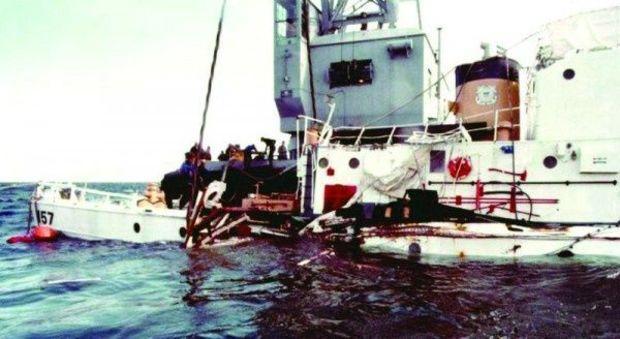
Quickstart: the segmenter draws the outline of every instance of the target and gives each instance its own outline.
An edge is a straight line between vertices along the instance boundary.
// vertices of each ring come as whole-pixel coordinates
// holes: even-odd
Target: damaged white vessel
[[[488,56],[477,62],[458,66],[455,71],[455,97],[445,110],[426,107],[426,96],[436,97],[439,87],[428,86],[407,105],[379,105],[387,87],[381,74],[410,58],[420,58],[425,47],[411,42],[412,50],[395,58],[388,50],[396,44],[382,39],[368,43],[384,46],[386,61],[382,64],[361,46],[355,46],[354,58],[373,59],[372,81],[353,82],[346,87],[334,82],[336,73],[330,67],[326,81],[340,107],[346,107],[346,112],[329,113],[322,128],[324,139],[303,149],[308,171],[299,177],[304,181],[304,210],[321,216],[309,226],[330,240],[359,246],[365,251],[406,255],[429,255],[512,257],[546,255],[570,256],[575,255],[620,256],[620,161],[619,98],[620,84],[620,6],[579,15],[550,24],[539,35],[541,44],[535,67],[524,68],[504,55]],[[389,83],[406,83],[413,74],[433,74],[425,65],[407,74],[392,74]],[[420,117],[420,123],[386,124],[396,113]],[[336,123],[340,113],[348,123],[348,111],[363,121],[360,127]],[[520,104],[520,92],[525,92],[525,100]],[[525,91],[519,91],[519,84],[524,83]]]
[[[205,202],[196,214],[211,241],[211,226],[240,229],[247,226],[262,227],[271,215],[283,227],[275,228],[277,234],[290,233],[292,220],[310,222],[301,233],[311,230],[334,244],[358,247],[366,251],[404,255],[442,255],[466,257],[513,257],[543,255],[595,255],[620,257],[620,134],[617,109],[620,105],[620,7],[582,14],[547,25],[539,35],[541,43],[535,66],[526,69],[503,53],[455,67],[454,96],[444,100],[448,76],[441,73],[441,52],[431,44],[419,21],[417,27],[398,27],[398,1],[369,1],[360,8],[349,7],[346,0],[330,1],[276,0],[274,31],[274,94],[283,132],[291,134],[290,150],[297,163],[296,186],[280,195],[261,196],[245,205],[216,207]],[[88,190],[74,186],[43,184],[38,188],[34,212],[41,224],[50,224],[70,236],[91,239],[117,239],[134,242],[187,240],[186,211],[138,207],[138,197],[89,191],[103,199],[101,203],[88,200]],[[243,213],[260,212],[263,222],[253,224]],[[269,159],[269,167],[278,168],[278,161]]]

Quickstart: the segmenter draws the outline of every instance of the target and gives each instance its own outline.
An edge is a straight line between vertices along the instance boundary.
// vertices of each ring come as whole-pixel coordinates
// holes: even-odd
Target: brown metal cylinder
[[[463,119],[463,123],[485,123],[488,129],[486,133],[480,133],[482,140],[493,140],[497,135],[495,129],[500,126],[502,130],[502,138],[504,138],[506,128],[513,128],[509,131],[510,139],[519,140],[519,110],[520,100],[519,96],[518,65],[515,61],[506,58],[494,57],[470,64],[460,65],[457,69],[457,85],[454,112],[457,117]]]

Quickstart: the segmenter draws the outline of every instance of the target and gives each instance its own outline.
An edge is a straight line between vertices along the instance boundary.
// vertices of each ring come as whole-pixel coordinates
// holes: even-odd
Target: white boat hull
[[[405,226],[393,229],[391,234],[368,229],[362,230],[362,237],[363,241],[361,248],[365,251],[372,253],[392,254],[401,256],[422,255],[434,255],[460,257],[517,257],[559,255],[570,255],[607,256],[620,257],[620,229],[618,225],[578,227],[569,227],[556,230],[538,230],[523,228],[517,228],[522,231],[509,230],[504,224],[467,224],[431,223],[425,225]]]
[[[135,210],[131,211],[92,209],[76,206],[65,206],[57,204],[39,203],[38,208],[39,213],[52,214],[53,218],[51,226],[55,229],[70,237],[88,240],[117,240],[140,243],[164,241],[173,241],[180,242],[184,240],[185,218],[185,212],[181,210],[171,213],[161,214],[155,211]]]
[[[48,225],[70,237],[88,240],[118,240],[137,243],[160,242],[181,242],[185,239],[186,210],[170,209],[142,208],[138,207],[133,196],[117,194],[79,188],[72,185],[61,186],[47,185],[48,189],[39,189],[36,199],[33,200],[32,207],[33,220],[40,225]],[[85,198],[89,194],[107,197],[105,200],[89,201]],[[59,192],[64,189],[73,189],[70,195],[62,199]],[[110,202],[116,198],[123,203]],[[76,196],[81,191],[80,199]]]

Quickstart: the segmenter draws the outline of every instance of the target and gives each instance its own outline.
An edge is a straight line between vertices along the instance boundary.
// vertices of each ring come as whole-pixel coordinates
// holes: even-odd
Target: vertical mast
[[[421,10],[420,1],[422,0],[416,0],[417,15],[418,19],[418,28],[421,30],[423,30],[422,21]]]
[[[217,60],[224,17],[225,14],[226,0],[223,0],[221,6],[219,19],[210,71],[204,109],[202,115],[202,120],[200,129],[199,140],[197,146],[197,155],[195,156],[194,163],[195,166],[193,175],[191,188],[192,190],[187,209],[186,220],[186,225],[187,233],[185,241],[186,245],[192,235],[199,209],[198,211],[194,211],[195,203],[197,197],[199,177],[198,170],[200,163],[199,155],[202,151],[202,147],[206,122],[206,117],[208,110]]]

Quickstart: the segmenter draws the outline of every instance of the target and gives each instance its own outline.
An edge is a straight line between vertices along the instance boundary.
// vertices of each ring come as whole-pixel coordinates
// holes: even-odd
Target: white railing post
[[[331,135],[331,125],[330,125],[333,114],[335,110],[335,103],[332,101],[328,102],[328,103],[329,109],[330,107],[329,112],[326,121],[323,126],[321,130],[321,135],[319,136],[318,143],[321,146],[326,139],[329,143],[329,139]]]
[[[362,127],[362,129],[361,129],[359,134],[355,142],[356,147],[361,141],[362,136],[365,131],[366,127]]]
[[[304,117],[304,149],[308,141],[308,119]]]
[[[494,134],[493,141],[496,142],[497,140],[497,131],[498,121],[499,111],[496,109],[494,113]]]
[[[387,143],[389,145],[391,145],[393,140],[394,132],[395,134],[396,127],[392,127]]]
[[[297,118],[295,121],[296,128],[297,134],[297,141],[295,144],[295,160],[298,160],[299,158],[299,149],[301,146],[299,143],[299,116],[297,116]]]
[[[105,197],[104,200],[104,205],[109,205],[110,203],[110,196],[109,194],[105,194],[104,197]]]

